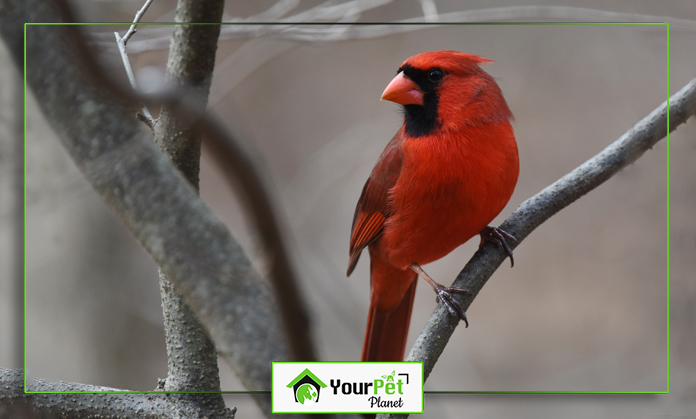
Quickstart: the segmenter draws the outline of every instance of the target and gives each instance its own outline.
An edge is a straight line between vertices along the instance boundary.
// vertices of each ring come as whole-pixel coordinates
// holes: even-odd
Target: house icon
[[[320,389],[328,386],[321,381],[321,380],[308,369],[305,369],[292,381],[287,385],[288,388],[292,387],[296,402],[303,404],[306,404],[310,402],[318,402]]]

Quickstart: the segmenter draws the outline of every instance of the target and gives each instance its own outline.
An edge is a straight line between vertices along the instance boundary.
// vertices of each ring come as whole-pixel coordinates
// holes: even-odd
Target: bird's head
[[[467,125],[473,125],[510,120],[512,115],[497,84],[491,76],[481,69],[480,65],[492,61],[474,55],[451,51],[435,51],[418,54],[409,58],[402,64],[393,80],[388,85],[381,98],[403,105],[404,111],[406,133],[415,137],[436,133],[440,131],[458,130]]]

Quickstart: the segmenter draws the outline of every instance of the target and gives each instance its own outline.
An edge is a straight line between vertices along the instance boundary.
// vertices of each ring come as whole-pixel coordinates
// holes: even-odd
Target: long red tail
[[[408,334],[417,281],[417,275],[411,270],[400,270],[373,258],[371,258],[371,302],[361,360],[386,362],[403,360]]]

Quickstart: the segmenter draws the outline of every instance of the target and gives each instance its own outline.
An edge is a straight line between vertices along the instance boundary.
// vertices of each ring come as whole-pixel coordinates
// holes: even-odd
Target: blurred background
[[[382,150],[402,122],[398,105],[378,99],[404,59],[424,51],[452,48],[496,61],[484,67],[498,82],[515,116],[514,126],[520,153],[521,172],[515,195],[493,224],[498,226],[519,204],[603,149],[696,76],[696,9],[691,1],[545,1],[546,7],[511,7],[511,1],[281,1],[226,2],[225,21],[315,20],[322,12],[325,21],[392,22],[406,19],[439,20],[532,21],[671,21],[668,68],[666,26],[464,25],[426,27],[406,26],[295,26],[280,32],[268,26],[225,26],[221,35],[209,106],[218,119],[247,133],[245,140],[271,178],[288,228],[294,259],[313,318],[315,338],[322,361],[359,360],[368,307],[369,263],[365,256],[349,279],[345,277],[352,215],[363,185]],[[638,161],[542,225],[516,249],[514,269],[505,261],[467,311],[471,327],[457,329],[424,387],[432,391],[667,391],[669,334],[669,395],[426,395],[424,417],[623,417],[692,417],[696,407],[696,271],[696,229],[693,181],[696,177],[696,122],[692,119],[659,143]],[[144,391],[154,389],[167,370],[156,266],[76,169],[28,91],[26,138],[26,361],[29,376]],[[0,44],[0,276],[0,367],[18,367],[13,242],[17,220],[14,171],[21,85],[4,45]],[[235,196],[203,149],[201,196],[227,224],[263,272],[265,255]],[[141,27],[128,44],[131,63],[143,89],[156,89],[163,81],[171,27]],[[84,22],[129,22],[144,2],[127,0],[72,1]],[[112,35],[115,30],[123,34],[128,26],[87,27],[103,61],[116,77],[126,78]],[[441,283],[450,284],[479,245],[477,238],[424,269]],[[419,286],[412,318],[409,347],[435,307],[433,291],[423,281]],[[172,22],[176,1],[155,0],[142,21]],[[225,398],[244,417],[261,417],[249,395],[230,395]],[[220,359],[222,390],[244,391],[225,360]]]

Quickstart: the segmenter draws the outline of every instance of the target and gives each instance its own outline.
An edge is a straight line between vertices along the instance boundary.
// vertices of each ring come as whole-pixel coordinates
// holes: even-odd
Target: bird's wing
[[[403,130],[399,130],[384,150],[364,187],[355,211],[350,242],[350,256],[347,274],[350,275],[356,266],[362,250],[378,237],[382,230],[385,222],[391,215],[388,197],[390,189],[395,185],[401,171],[403,157],[401,145],[403,140]]]

